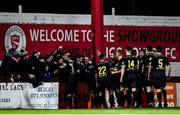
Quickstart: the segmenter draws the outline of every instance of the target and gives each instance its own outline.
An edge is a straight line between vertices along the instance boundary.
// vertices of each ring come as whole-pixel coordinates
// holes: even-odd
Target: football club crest
[[[25,49],[26,47],[26,37],[24,32],[21,27],[17,26],[18,25],[14,25],[10,27],[7,31],[5,35],[5,47],[6,51],[7,51],[12,48],[16,49],[18,51],[22,50],[20,49]]]

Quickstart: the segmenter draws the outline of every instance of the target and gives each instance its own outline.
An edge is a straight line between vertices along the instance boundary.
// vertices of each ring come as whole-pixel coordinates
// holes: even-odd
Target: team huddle
[[[135,56],[132,48],[128,46],[125,49],[125,53],[121,50],[113,51],[110,54],[110,60],[106,61],[105,56],[102,54],[99,55],[99,63],[95,65],[89,57],[83,56],[78,56],[74,57],[69,54],[71,53],[63,53],[61,47],[49,54],[43,57],[39,51],[34,51],[30,57],[29,54],[26,50],[22,49],[19,54],[13,48],[9,50],[2,61],[0,69],[0,80],[4,82],[16,82],[15,77],[18,77],[17,82],[30,82],[34,88],[38,87],[40,85],[44,82],[53,82],[55,81],[60,83],[65,82],[66,84],[66,97],[67,107],[72,108],[77,108],[77,84],[80,82],[86,82],[88,87],[89,94],[91,99],[91,108],[110,108],[133,107],[142,107],[142,103],[141,101],[142,95],[142,91],[146,93],[148,103],[148,107],[154,107],[154,89],[157,89],[158,107],[168,107],[167,100],[167,96],[165,87],[166,85],[166,80],[170,78],[171,67],[167,57],[162,55],[162,47],[159,46],[155,48],[148,46],[145,50],[140,48],[138,57]],[[164,103],[162,106],[162,96],[164,99]]]
[[[171,67],[167,57],[163,56],[162,53],[163,48],[159,46],[156,48],[154,50],[152,46],[147,46],[146,51],[142,49],[139,52],[139,56],[137,57],[132,53],[133,49],[129,46],[125,48],[125,56],[123,56],[122,50],[118,50],[115,52],[112,51],[110,54],[110,62],[105,61],[105,57],[101,54],[99,57],[100,61],[97,68],[97,79],[99,86],[98,85],[99,92],[98,96],[100,97],[100,101],[99,103],[105,107],[107,105],[108,108],[119,107],[141,107],[142,105],[141,99],[142,97],[142,91],[146,92],[146,95],[148,103],[148,107],[154,107],[154,89],[158,89],[157,90],[158,107],[164,107],[166,108],[168,106],[167,101],[167,96],[165,87],[166,85],[166,80],[171,78],[170,77]],[[162,95],[164,99],[164,103],[162,106]],[[166,75],[166,66],[167,68],[167,78]],[[108,99],[103,96],[109,97],[108,101],[106,100]],[[108,91],[108,95],[106,91],[106,89]],[[114,103],[117,102],[117,104]],[[127,102],[126,104],[124,103]]]

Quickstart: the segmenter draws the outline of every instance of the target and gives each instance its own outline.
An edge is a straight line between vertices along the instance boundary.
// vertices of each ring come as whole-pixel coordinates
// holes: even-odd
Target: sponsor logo
[[[10,27],[7,31],[5,35],[5,47],[6,51],[7,51],[12,48],[16,49],[18,51],[22,50],[20,49],[25,49],[26,47],[26,37],[24,32],[21,27],[17,26],[18,25],[14,25]]]

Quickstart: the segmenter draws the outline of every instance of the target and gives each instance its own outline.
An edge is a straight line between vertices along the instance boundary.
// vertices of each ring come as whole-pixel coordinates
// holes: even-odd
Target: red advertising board
[[[176,94],[176,83],[167,83],[166,87],[167,93],[167,99],[168,107],[176,107],[176,103],[177,99]],[[155,90],[155,106],[159,106],[158,105],[157,93],[156,92],[158,91]],[[164,97],[162,100],[163,106],[164,104]]]
[[[13,47],[19,50],[22,48],[26,48],[31,54],[35,50],[39,50],[43,55],[49,53],[53,52],[58,46],[63,45],[63,52],[69,52],[73,55],[82,55],[91,56],[92,52],[92,43],[91,45],[92,36],[91,25],[70,25],[36,24],[22,24],[18,25],[8,24],[0,24],[0,59],[2,59],[3,55],[9,48]],[[132,46],[137,52],[139,48],[143,48],[147,46],[147,45],[151,45],[155,46],[160,45],[165,48],[163,52],[168,57],[171,62],[180,62],[180,56],[179,54],[180,50],[180,27],[154,26],[105,26],[103,31],[105,43],[104,46],[104,51],[108,59],[108,53],[112,50],[119,48],[123,48],[128,45]]]

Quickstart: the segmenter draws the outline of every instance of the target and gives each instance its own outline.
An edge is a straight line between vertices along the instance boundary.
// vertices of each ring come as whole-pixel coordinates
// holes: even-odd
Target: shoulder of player
[[[128,56],[127,59],[139,60],[139,58],[133,55],[132,56]]]
[[[99,62],[98,65],[110,64],[110,62],[106,61],[102,62]]]
[[[152,54],[148,54],[150,55],[145,55],[144,58],[147,59],[157,57]]]
[[[158,55],[160,56],[156,56],[155,58],[168,58],[164,55]]]
[[[160,59],[166,60],[168,58],[166,56],[162,55],[158,56],[154,56],[152,59],[152,61],[156,61]]]
[[[105,60],[104,64],[110,64],[110,62],[106,61]]]

